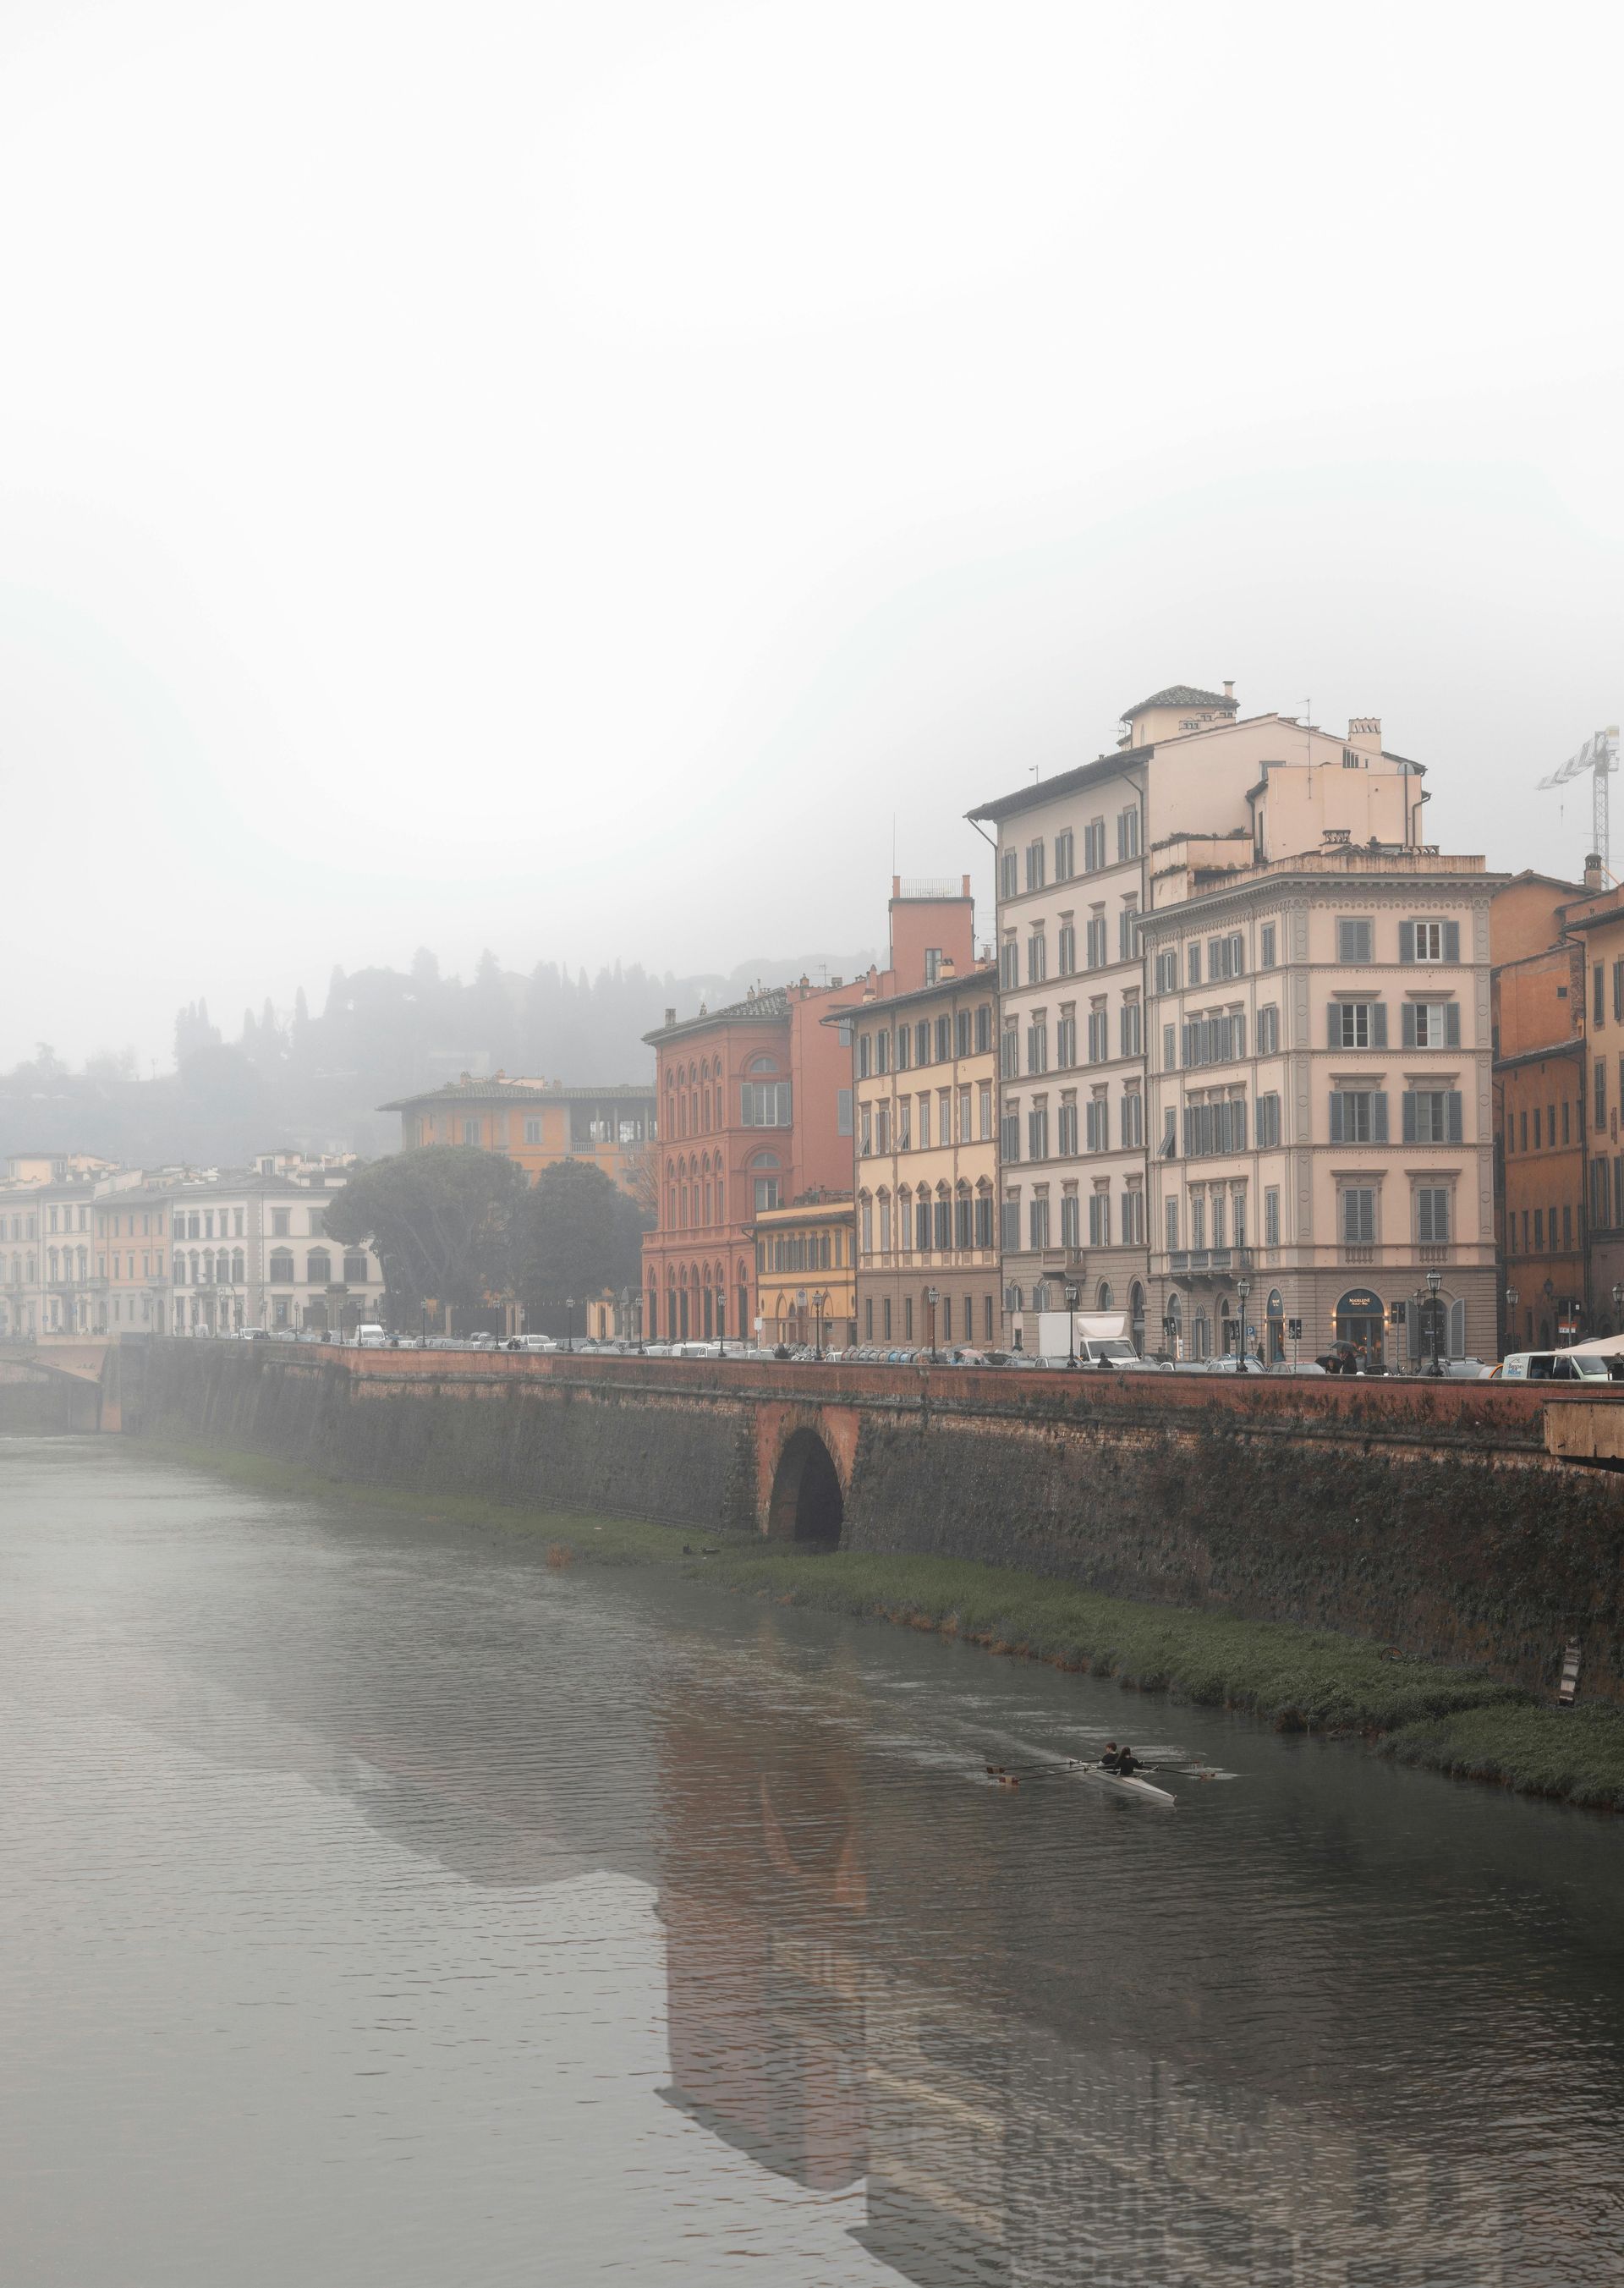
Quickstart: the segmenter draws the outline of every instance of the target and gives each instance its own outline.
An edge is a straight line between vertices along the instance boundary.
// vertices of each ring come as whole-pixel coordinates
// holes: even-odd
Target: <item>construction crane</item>
[[[1609,777],[1620,768],[1620,727],[1615,725],[1598,731],[1559,768],[1539,783],[1540,790],[1560,787],[1589,773],[1593,782],[1593,816],[1591,852],[1599,856],[1605,876],[1611,880],[1609,807]]]

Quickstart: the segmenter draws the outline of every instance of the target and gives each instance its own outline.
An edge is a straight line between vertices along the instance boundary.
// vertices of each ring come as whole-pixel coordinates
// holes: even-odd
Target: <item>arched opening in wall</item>
[[[778,1463],[769,1504],[768,1528],[770,1537],[794,1541],[814,1548],[832,1550],[839,1545],[843,1520],[843,1498],[835,1464],[821,1438],[810,1429],[800,1429],[787,1442]]]

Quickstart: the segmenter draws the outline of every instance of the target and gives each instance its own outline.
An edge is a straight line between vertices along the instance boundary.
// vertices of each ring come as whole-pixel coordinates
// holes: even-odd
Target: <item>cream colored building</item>
[[[1241,1317],[1238,1282],[1246,1279],[1248,1349],[1269,1359],[1311,1356],[1340,1339],[1393,1370],[1417,1363],[1422,1335],[1412,1307],[1432,1270],[1441,1274],[1442,1338],[1451,1354],[1497,1355],[1488,909],[1500,881],[1478,858],[1331,843],[1317,851],[1216,874],[1210,846],[1180,841],[1156,854],[1152,909],[1143,923],[1152,1037],[1150,1078],[1152,1333],[1178,1355],[1201,1357],[1233,1350]]]
[[[1083,1307],[1122,1309],[1142,1349],[1159,1347],[1161,1307],[1151,1291],[1152,1255],[1165,1251],[1150,1179],[1163,1108],[1150,1102],[1150,1065],[1162,1050],[1141,935],[1154,889],[1183,869],[1187,885],[1292,855],[1357,843],[1392,852],[1421,852],[1424,794],[1422,767],[1382,749],[1379,719],[1355,718],[1345,737],[1274,712],[1242,718],[1230,686],[1220,693],[1174,686],[1126,711],[1116,751],[983,806],[970,816],[996,827],[999,979],[999,1229],[1007,1323],[1011,1337],[1031,1342],[1037,1311],[1062,1307],[1070,1284]]]
[[[960,974],[944,956],[937,981],[914,991],[873,1001],[847,1018],[852,1035],[857,1255],[856,1342],[859,1345],[986,1345],[1000,1338],[1000,1275],[996,1219],[998,1080],[996,967],[989,962]]]

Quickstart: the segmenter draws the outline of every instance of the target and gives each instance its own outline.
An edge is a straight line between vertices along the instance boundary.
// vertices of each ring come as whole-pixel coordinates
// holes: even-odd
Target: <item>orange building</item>
[[[644,1163],[655,1135],[656,1093],[649,1087],[622,1084],[577,1087],[541,1079],[510,1078],[500,1073],[484,1079],[464,1074],[458,1082],[379,1107],[402,1115],[402,1149],[464,1144],[504,1154],[521,1165],[532,1184],[544,1169],[565,1159],[585,1160],[603,1170],[625,1190],[640,1198],[648,1187]]]
[[[894,882],[889,910],[890,967],[861,978],[753,991],[739,1003],[680,1021],[673,1007],[662,1028],[645,1037],[657,1052],[659,1120],[657,1227],[644,1238],[645,1329],[649,1339],[751,1339],[760,1313],[755,1223],[758,1213],[788,1205],[815,1192],[851,1193],[854,1164],[850,1039],[843,1028],[822,1021],[876,997],[933,982],[945,957],[966,972],[973,958],[973,906],[967,876],[960,886]]]

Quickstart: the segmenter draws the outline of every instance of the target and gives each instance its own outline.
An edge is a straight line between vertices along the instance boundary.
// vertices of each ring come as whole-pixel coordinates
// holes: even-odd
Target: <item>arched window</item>
[[[294,1259],[291,1250],[284,1248],[272,1251],[268,1259],[268,1278],[271,1283],[291,1285],[294,1280]]]
[[[1284,1301],[1278,1290],[1271,1290],[1268,1295],[1265,1309],[1269,1361],[1272,1363],[1283,1361],[1285,1355]]]
[[[758,1055],[749,1060],[744,1069],[746,1072],[752,1074],[768,1074],[776,1071],[776,1061],[769,1055]]]
[[[1099,1284],[1096,1301],[1096,1308],[1102,1312],[1108,1312],[1114,1308],[1114,1299],[1112,1288],[1109,1281],[1102,1281]]]
[[[1140,1282],[1135,1281],[1130,1285],[1129,1306],[1129,1334],[1134,1348],[1142,1357],[1144,1354],[1146,1326],[1145,1291]]]

